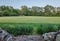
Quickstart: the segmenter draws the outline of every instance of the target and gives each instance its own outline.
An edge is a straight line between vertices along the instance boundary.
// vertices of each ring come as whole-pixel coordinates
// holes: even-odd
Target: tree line
[[[21,6],[21,9],[17,9],[12,7],[13,6],[0,6],[0,16],[60,16],[60,7],[54,7],[50,5],[47,5],[44,7],[32,6],[33,7]]]

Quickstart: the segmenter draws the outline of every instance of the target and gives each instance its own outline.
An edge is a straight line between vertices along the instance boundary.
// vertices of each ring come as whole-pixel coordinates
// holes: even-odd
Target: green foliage
[[[26,23],[28,24],[24,23],[26,24],[22,23],[24,24],[0,24],[0,27],[10,33],[16,36],[19,35],[30,35],[35,34],[33,35],[37,34],[41,34],[40,35],[47,32],[54,32],[60,30],[60,23],[59,25],[57,24],[43,24],[35,23],[37,24],[32,24]],[[35,30],[36,30],[36,31],[35,32]]]
[[[60,25],[58,25],[58,30],[60,30]]]
[[[15,16],[20,15],[20,10],[18,9],[14,9],[13,7],[9,6],[0,6],[0,16]]]
[[[40,34],[44,33],[43,32],[42,25],[40,25],[37,29],[37,33]]]
[[[0,6],[0,16],[60,16],[60,7],[58,7],[56,8],[50,5],[47,5],[44,7],[32,6],[34,7],[30,8],[26,6],[21,6],[21,9],[16,9],[11,6]],[[57,12],[56,10],[57,8]]]
[[[58,26],[56,25],[51,24],[53,25],[49,24],[46,24],[48,25],[40,25],[40,27],[38,27],[37,32],[39,34],[47,33],[48,32],[53,32],[58,31]],[[60,29],[59,28],[59,30],[60,30]]]
[[[17,24],[19,25],[15,24],[16,25],[12,24],[3,24],[1,25],[0,23],[0,27],[10,33],[16,36],[17,35],[27,35],[32,34],[33,30],[33,27],[28,25],[29,26],[25,25],[27,26],[23,25]]]
[[[57,25],[49,25],[48,28],[49,29],[48,32],[51,32],[59,30],[58,29]]]

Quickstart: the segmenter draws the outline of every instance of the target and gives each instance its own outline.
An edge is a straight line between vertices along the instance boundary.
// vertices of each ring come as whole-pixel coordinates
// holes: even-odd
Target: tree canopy
[[[54,7],[50,5],[47,5],[44,7],[32,6],[32,8],[25,6],[21,6],[21,9],[17,9],[12,7],[13,6],[0,6],[0,16],[60,16],[60,7]]]

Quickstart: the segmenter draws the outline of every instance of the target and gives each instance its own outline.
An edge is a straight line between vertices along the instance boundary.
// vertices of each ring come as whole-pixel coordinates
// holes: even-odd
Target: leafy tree
[[[22,15],[27,15],[28,11],[28,7],[26,6],[21,6],[21,11]]]
[[[0,6],[0,16],[15,16],[20,15],[20,10],[18,9],[14,9],[13,7],[9,6]]]
[[[45,11],[45,16],[52,16],[52,15],[54,11],[54,7],[50,5],[47,5],[44,7]]]

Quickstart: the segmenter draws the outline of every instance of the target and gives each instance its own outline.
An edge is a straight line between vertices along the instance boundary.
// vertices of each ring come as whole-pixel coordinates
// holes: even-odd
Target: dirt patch
[[[22,35],[17,37],[16,36],[17,41],[44,41],[42,37],[43,36],[37,35]]]

